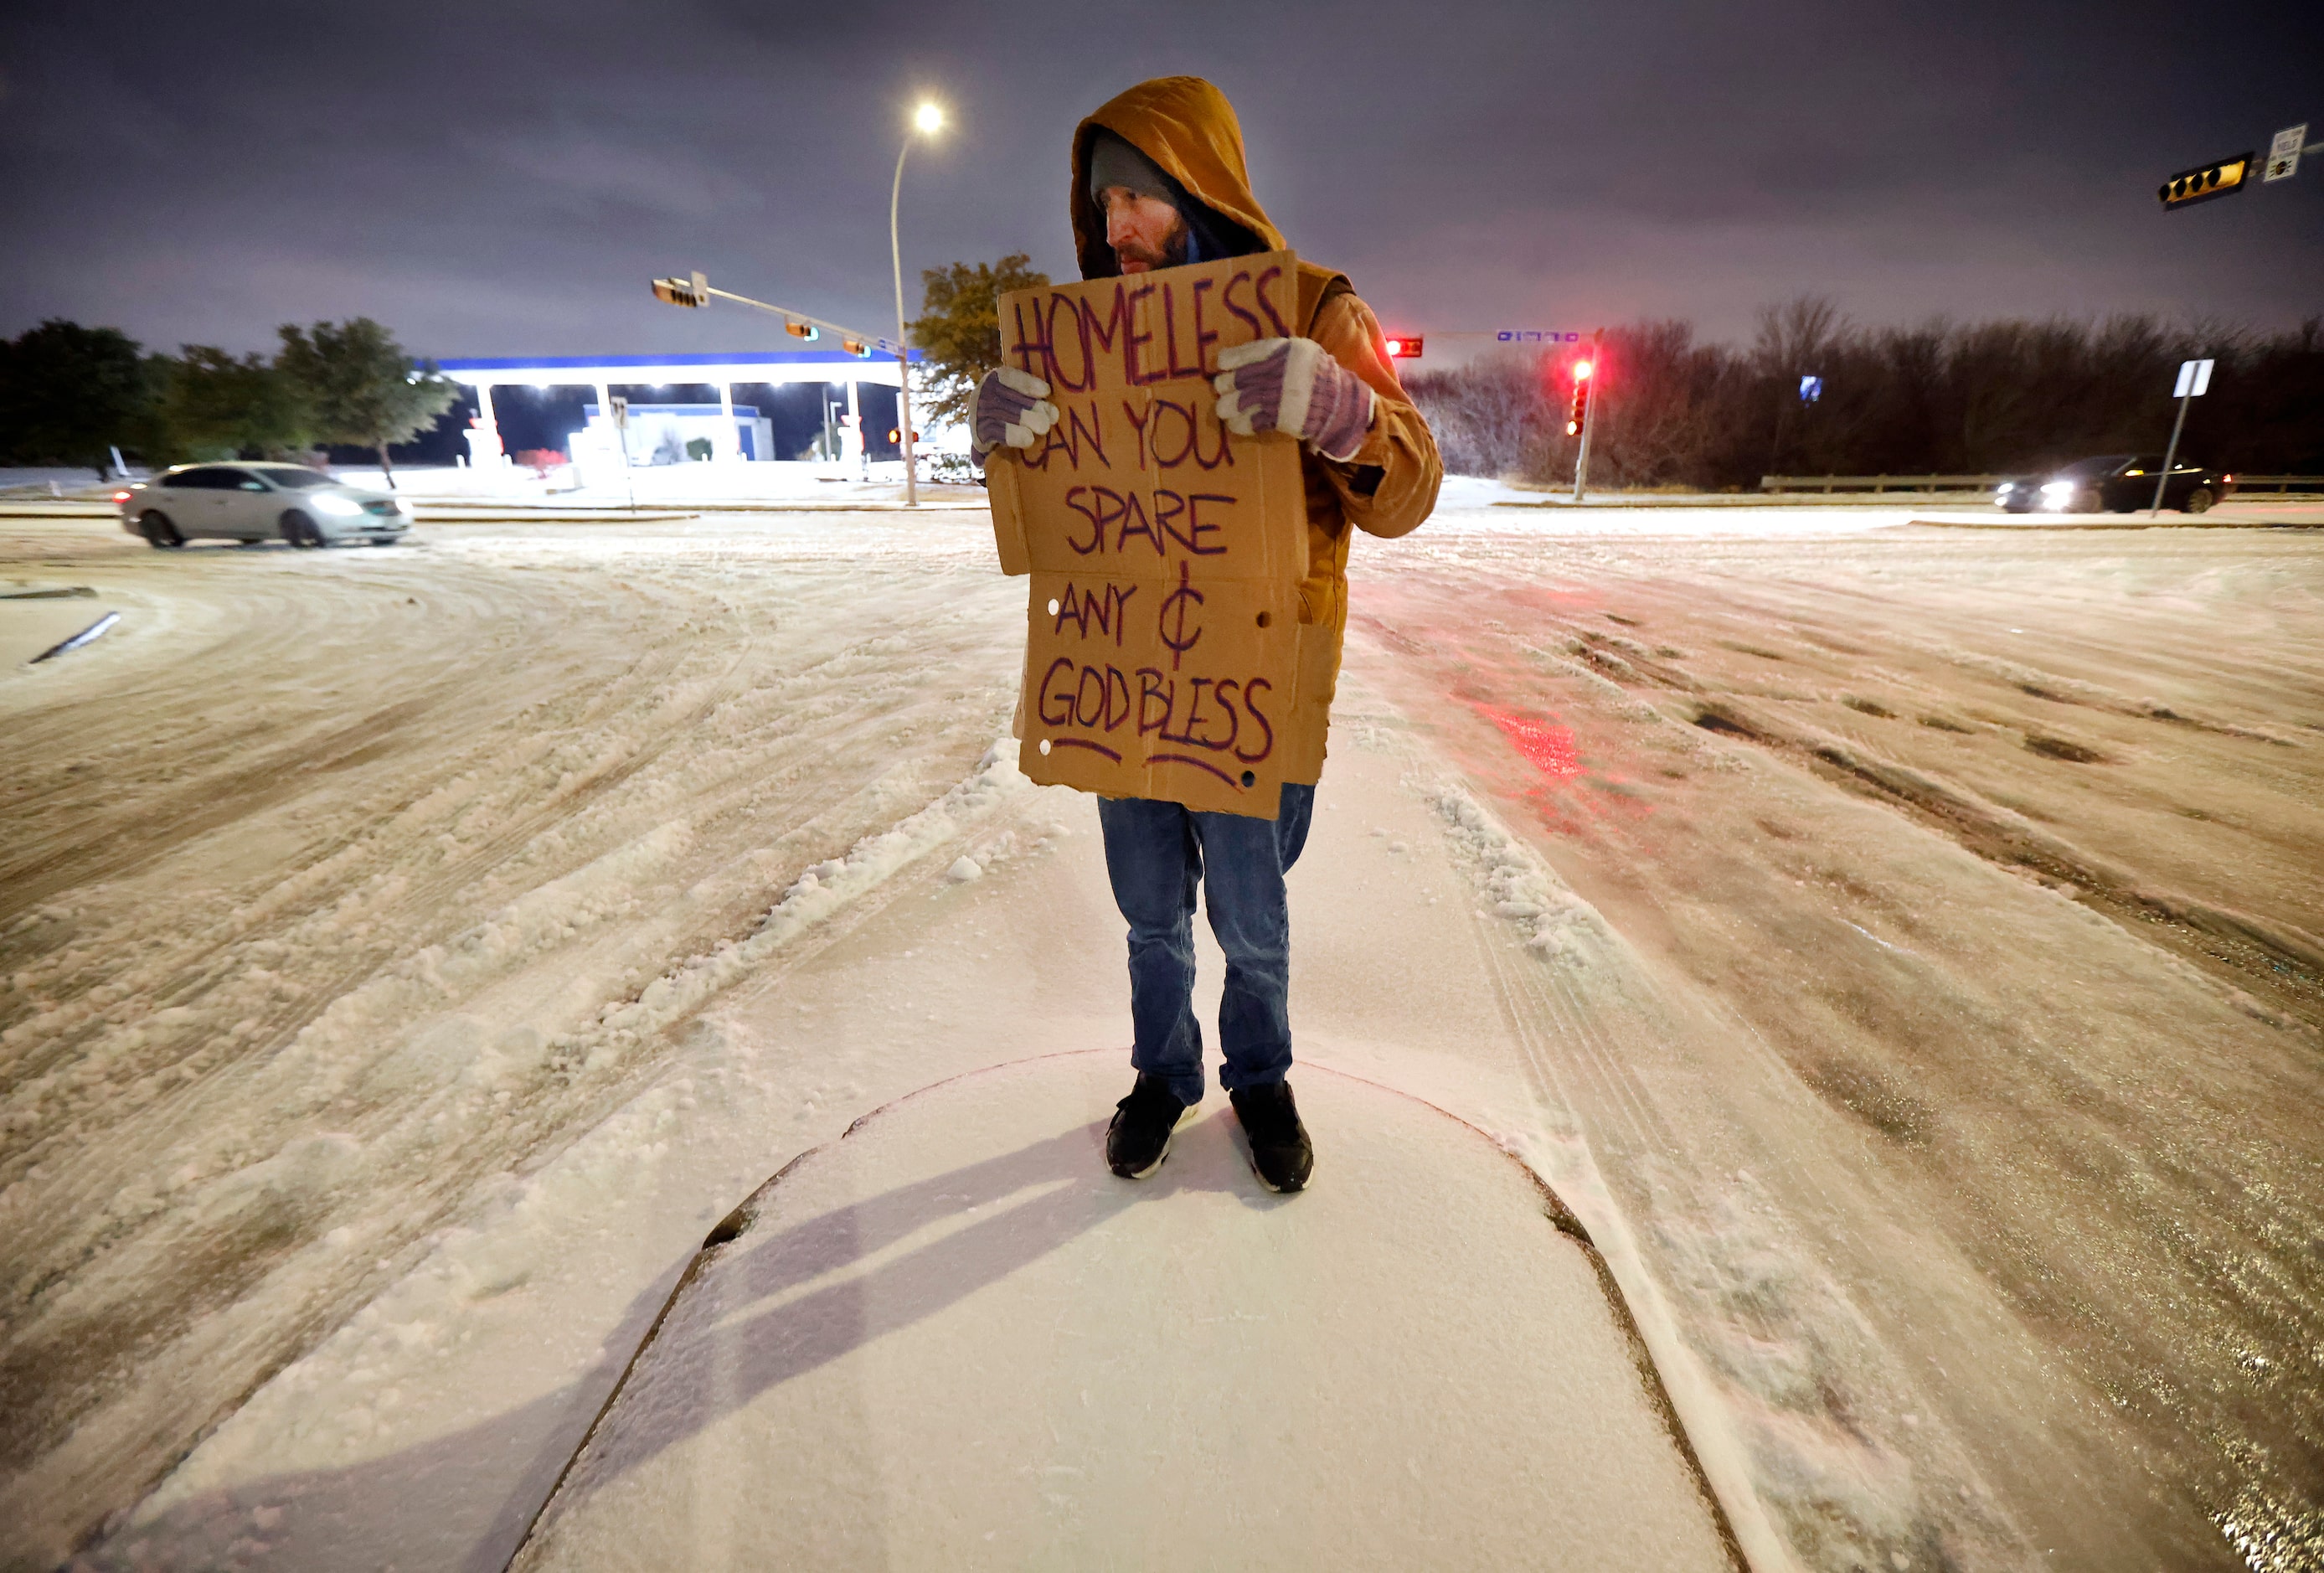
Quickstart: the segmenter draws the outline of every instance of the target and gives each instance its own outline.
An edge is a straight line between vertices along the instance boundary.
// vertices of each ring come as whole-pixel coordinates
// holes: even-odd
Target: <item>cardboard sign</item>
[[[1030,576],[1028,649],[1021,699],[1021,769],[1036,782],[1273,819],[1285,780],[1313,782],[1320,769],[1328,705],[1300,692],[1302,643],[1322,650],[1329,631],[1302,629],[1297,586],[1309,567],[1304,488],[1297,440],[1277,433],[1238,438],[1218,421],[1212,377],[1219,351],[1255,339],[1296,335],[1296,259],[1283,251],[1135,275],[1010,292],[999,301],[1004,361],[1048,382],[1060,421],[1029,449],[999,449],[986,467],[996,540],[1004,573]]]

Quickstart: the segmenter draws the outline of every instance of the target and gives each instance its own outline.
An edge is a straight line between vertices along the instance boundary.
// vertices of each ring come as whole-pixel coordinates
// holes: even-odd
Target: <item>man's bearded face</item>
[[[1125,275],[1183,264],[1187,251],[1187,226],[1176,207],[1168,201],[1117,186],[1105,188],[1099,195],[1106,214],[1107,239],[1115,252],[1120,271]]]

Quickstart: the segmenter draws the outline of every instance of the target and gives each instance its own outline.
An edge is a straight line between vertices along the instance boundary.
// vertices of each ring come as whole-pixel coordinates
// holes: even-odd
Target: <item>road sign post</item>
[[[2179,409],[2164,459],[2158,476],[2153,500],[2150,509],[2150,520],[2157,516],[2175,459],[2176,449],[2191,398],[2206,393],[2215,362],[2211,358],[2181,362],[2174,387],[2174,394],[2179,398]]]

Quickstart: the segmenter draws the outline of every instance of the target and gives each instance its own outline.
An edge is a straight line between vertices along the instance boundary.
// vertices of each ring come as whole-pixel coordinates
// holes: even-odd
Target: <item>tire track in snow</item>
[[[51,1523],[79,1522],[124,1500],[269,1373],[330,1331],[496,1173],[545,1161],[651,1073],[674,997],[777,954],[756,938],[767,891],[945,796],[1005,716],[1019,662],[1010,598],[940,566],[834,572],[749,541],[724,564],[650,561],[624,604],[604,571],[515,574],[488,550],[423,565],[479,606],[510,589],[544,643],[529,658],[449,662],[471,720],[415,751],[336,773],[301,772],[317,819],[359,819],[364,828],[294,840],[290,878],[217,886],[207,930],[139,938],[136,891],[175,872],[172,860],[69,893],[77,913],[46,933],[17,930],[4,1069],[19,1074],[0,1098],[0,1226],[13,1239],[0,1340],[0,1393],[13,1417],[10,1499]],[[115,723],[127,745],[146,735],[160,684]],[[634,641],[618,676],[596,676],[612,640]],[[392,666],[385,652],[334,648],[324,625],[320,652]],[[491,1022],[539,1021],[512,1035]]]
[[[2168,865],[2197,892],[2227,875],[2267,914],[2313,904],[2312,752],[2263,735],[2322,692],[2313,549],[2224,541],[2134,556],[2039,551],[2033,579],[1908,542],[1640,546],[1452,547],[1357,606],[1391,629],[1403,661],[1383,685],[1495,800],[1523,803],[1524,831],[1621,918],[1698,1046],[1640,1083],[1659,1104],[1681,1108],[1704,1077],[1766,1066],[1765,1086],[1678,1123],[1695,1138],[1724,1123],[1732,1161],[1698,1158],[1691,1178],[1608,1141],[1596,1161],[1637,1202],[1640,1245],[1709,1346],[1764,1322],[1766,1294],[1831,1313],[1759,1348],[1848,1351],[1851,1325],[1908,1358],[1893,1390],[1849,1362],[1835,1417],[1928,1476],[1902,1496],[1924,1505],[1941,1554],[1972,1566],[2014,1541],[2097,1568],[2147,1559],[2227,1567],[2248,1542],[2281,1558],[2311,1540],[2319,1441],[2310,1404],[2320,1307],[2289,1254],[2318,1228],[2316,1146],[2285,1110],[2312,1106],[2313,1060],[2169,955],[2025,879],[1998,880],[1948,841],[1814,773],[1766,766],[1687,721],[1706,703],[1813,725],[1853,749],[1950,750],[1971,785],[2075,837],[2135,831],[2112,856]],[[1571,723],[1588,779],[1528,791],[1505,742],[1443,699],[1455,697]],[[2097,669],[2203,726],[2182,725],[2144,703],[2080,705],[2115,770],[2027,747]],[[2263,565],[2218,606],[2175,590],[2175,578],[2208,555]],[[1938,1414],[1994,1485],[1948,1504],[1944,1453],[1924,1439]],[[2042,638],[2034,661],[1914,663],[1932,635],[2024,652],[2017,632]],[[2170,765],[2206,771],[2195,827],[2173,843]],[[1857,1121],[1872,1140],[1817,1126],[1786,1083]],[[2281,590],[2264,646],[2246,637],[2252,597]],[[1726,1350],[1752,1384],[1771,1372],[1748,1338]],[[1622,1050],[1638,1068],[1656,1064],[1653,1033]],[[1858,1550],[1843,1537],[1812,1559],[1848,1567]],[[1848,1287],[1856,1307],[1816,1292],[1818,1275]],[[1799,576],[1802,557],[1832,559],[1829,578]],[[2240,661],[2211,659],[2230,624]],[[1783,1495],[1813,1505],[1812,1472]],[[1846,1523],[1816,1509],[1801,1528]],[[1737,1254],[1757,1235],[1779,1250]]]
[[[1957,1443],[1928,1433],[1922,1456],[1907,1463],[1866,1433],[1851,1410],[1910,1408],[1912,1383],[1838,1283],[1773,1217],[1738,1217],[1737,1170],[1715,1160],[1702,1128],[1682,1126],[1646,1078],[1675,1069],[1669,1045],[1702,1030],[1679,1019],[1613,930],[1460,784],[1422,786],[1494,912],[1480,921],[1510,927],[1523,947],[1480,935],[1480,950],[1545,1103],[1545,1128],[1527,1153],[1583,1220],[1631,1308],[1699,1457],[1754,1567],[2009,1566],[2028,1549]],[[1762,1073],[1784,1074],[1781,1062],[1737,1022]]]

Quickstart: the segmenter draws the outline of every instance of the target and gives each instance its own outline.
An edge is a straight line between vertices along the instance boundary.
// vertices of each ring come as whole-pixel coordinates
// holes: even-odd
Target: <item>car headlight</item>
[[[364,511],[360,504],[341,495],[326,493],[314,495],[312,504],[318,512],[337,516],[356,516]]]

